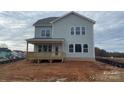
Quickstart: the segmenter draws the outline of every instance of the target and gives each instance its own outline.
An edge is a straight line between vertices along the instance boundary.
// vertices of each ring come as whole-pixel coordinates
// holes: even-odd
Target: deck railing
[[[45,59],[49,60],[53,60],[56,59],[54,60],[62,59],[63,60],[65,56],[65,53],[63,52],[57,52],[59,53],[53,52],[43,52],[39,53],[35,52],[28,52],[27,57],[28,60],[38,60],[36,59],[41,60]]]

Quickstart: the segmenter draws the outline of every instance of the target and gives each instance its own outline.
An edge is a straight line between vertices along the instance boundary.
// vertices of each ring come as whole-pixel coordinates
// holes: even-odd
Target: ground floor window
[[[82,50],[85,54],[86,53],[88,52],[88,44],[73,44],[69,44],[69,51],[70,53],[74,52],[74,47],[75,49],[75,52],[80,52],[81,54]],[[75,47],[74,46],[75,45]]]
[[[48,47],[48,51],[51,52],[52,52],[52,45],[49,45]]]
[[[73,44],[70,44],[69,47],[69,52],[73,52]]]
[[[59,47],[57,46],[55,46],[55,54],[58,55],[59,49]]]
[[[75,52],[82,52],[81,44],[75,44]]]
[[[88,51],[88,46],[89,45],[85,44],[83,46],[83,52],[87,53]]]
[[[41,44],[43,45],[38,45],[38,52],[51,52],[52,50],[52,45],[46,44]]]
[[[38,52],[42,52],[42,46],[40,44],[38,47]]]

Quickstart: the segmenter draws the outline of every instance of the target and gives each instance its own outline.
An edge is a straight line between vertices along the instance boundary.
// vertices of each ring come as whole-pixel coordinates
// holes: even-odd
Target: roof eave
[[[73,13],[74,14],[79,16],[85,19],[94,24],[97,22],[89,18],[79,14],[73,11],[71,12],[70,12],[54,20],[49,23],[54,23],[63,18]]]

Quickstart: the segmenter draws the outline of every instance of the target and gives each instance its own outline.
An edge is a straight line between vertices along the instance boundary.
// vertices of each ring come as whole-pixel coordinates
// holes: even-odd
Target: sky
[[[55,16],[55,17],[64,15],[65,14],[69,12],[69,11],[31,11],[24,11],[26,12],[20,11],[1,11],[0,14],[0,44],[7,44],[8,48],[9,48],[12,50],[21,50],[25,51],[26,49],[26,43],[25,39],[32,38],[34,37],[34,28],[32,25],[38,20],[47,17]],[[96,11],[92,12],[88,11],[76,11],[80,14],[88,17],[96,21],[96,23],[94,26],[94,36],[95,46],[106,50],[110,52],[124,52],[124,12],[119,11],[119,12],[114,11],[112,12],[102,12]],[[31,44],[29,50],[32,50],[33,48],[33,47]]]

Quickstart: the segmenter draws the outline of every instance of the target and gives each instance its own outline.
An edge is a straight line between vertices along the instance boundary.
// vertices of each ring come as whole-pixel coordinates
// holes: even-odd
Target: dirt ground
[[[73,62],[55,63],[43,63],[39,64],[28,62],[24,60],[15,63],[5,64],[0,64],[0,81],[12,81],[12,82],[16,81],[37,82],[64,82],[62,81],[69,82],[71,81],[76,82],[87,82],[92,81],[90,82],[99,81],[124,81],[124,70],[123,68],[119,68],[115,67],[105,64],[98,62]]]

